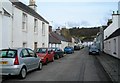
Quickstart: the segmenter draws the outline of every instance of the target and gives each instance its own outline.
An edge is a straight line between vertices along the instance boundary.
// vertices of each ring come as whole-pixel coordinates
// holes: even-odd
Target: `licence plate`
[[[7,61],[4,61],[0,62],[0,64],[8,64],[8,62]]]

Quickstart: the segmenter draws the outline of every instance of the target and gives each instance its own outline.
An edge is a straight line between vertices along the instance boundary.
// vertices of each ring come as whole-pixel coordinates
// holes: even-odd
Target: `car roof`
[[[27,48],[19,47],[12,47],[14,48],[10,48],[0,49],[3,50],[20,50],[25,49],[29,49],[31,48]]]

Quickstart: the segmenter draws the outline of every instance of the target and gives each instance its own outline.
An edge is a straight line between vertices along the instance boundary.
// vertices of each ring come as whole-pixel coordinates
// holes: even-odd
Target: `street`
[[[88,48],[84,48],[84,49],[79,50],[81,51],[76,51],[72,54],[68,54],[64,56],[64,57],[54,61],[55,62],[51,62],[48,64],[43,66],[43,69],[40,71],[36,70],[38,71],[33,71],[27,74],[27,75],[26,79],[22,80],[16,77],[17,76],[12,76],[4,77],[3,79],[3,83],[5,82],[6,83],[10,81],[110,81],[109,77],[108,76],[97,59],[96,57],[92,55],[88,55]]]

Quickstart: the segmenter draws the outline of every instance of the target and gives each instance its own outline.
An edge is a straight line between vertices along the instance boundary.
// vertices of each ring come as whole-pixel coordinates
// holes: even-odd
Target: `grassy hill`
[[[61,30],[62,34],[63,35],[68,38],[71,37],[77,37],[84,41],[93,41],[93,40],[96,36],[96,35],[99,31],[99,29],[100,27],[86,28],[78,28],[74,27],[70,29],[65,29],[65,28]],[[66,31],[67,31],[67,32],[66,33]]]

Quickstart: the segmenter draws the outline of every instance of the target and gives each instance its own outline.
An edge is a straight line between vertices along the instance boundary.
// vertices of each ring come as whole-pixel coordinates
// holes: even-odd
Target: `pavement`
[[[118,59],[110,55],[106,54],[102,52],[99,57],[98,55],[97,58],[103,67],[104,69],[107,73],[113,82],[114,83],[114,82],[117,83],[115,82],[120,83],[119,79],[120,81],[120,59]]]

